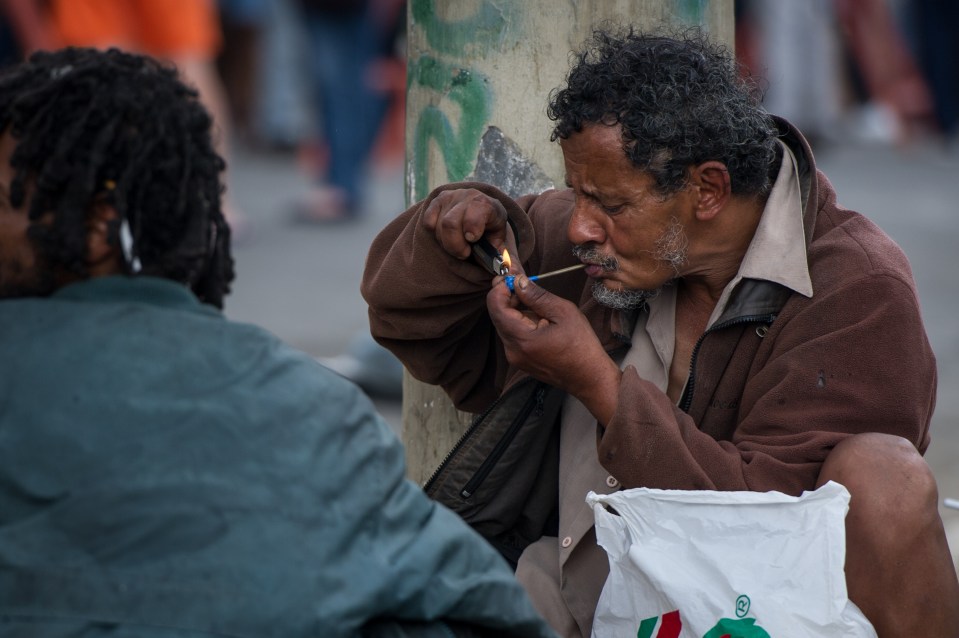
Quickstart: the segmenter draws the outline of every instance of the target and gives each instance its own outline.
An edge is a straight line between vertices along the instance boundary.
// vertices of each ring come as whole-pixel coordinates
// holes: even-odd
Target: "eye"
[[[601,209],[608,215],[613,215],[617,214],[623,210],[624,206],[623,204],[611,206],[600,204]]]

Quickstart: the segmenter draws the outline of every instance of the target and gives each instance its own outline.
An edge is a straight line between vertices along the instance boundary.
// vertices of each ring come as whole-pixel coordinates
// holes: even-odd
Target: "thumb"
[[[557,311],[557,302],[560,300],[556,296],[539,286],[533,284],[526,275],[518,275],[516,279],[514,287],[518,299],[527,307],[541,317],[550,317],[555,315]]]

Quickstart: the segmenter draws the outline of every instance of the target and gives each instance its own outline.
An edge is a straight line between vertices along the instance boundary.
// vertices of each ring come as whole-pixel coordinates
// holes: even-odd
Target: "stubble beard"
[[[653,254],[658,261],[666,263],[673,271],[675,276],[679,276],[679,270],[688,260],[688,239],[683,228],[675,216],[656,242],[656,248]],[[638,289],[630,289],[614,290],[607,287],[602,280],[597,280],[593,283],[592,292],[593,298],[602,305],[613,309],[626,311],[641,307],[649,300],[657,296],[662,288],[652,290]],[[606,272],[613,272],[619,268],[616,258],[602,253],[597,249],[578,245],[573,247],[573,254],[584,262],[602,267]]]

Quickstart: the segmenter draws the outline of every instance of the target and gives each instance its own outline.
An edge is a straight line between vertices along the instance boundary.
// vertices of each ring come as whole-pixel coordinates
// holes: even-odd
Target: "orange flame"
[[[504,265],[506,266],[507,270],[511,270],[511,260],[507,249],[504,248],[502,260]]]

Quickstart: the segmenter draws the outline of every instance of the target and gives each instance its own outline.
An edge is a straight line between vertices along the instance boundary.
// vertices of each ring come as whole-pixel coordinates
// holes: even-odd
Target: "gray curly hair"
[[[771,116],[760,106],[760,98],[754,84],[747,80],[726,48],[712,44],[698,27],[668,35],[635,33],[631,27],[617,33],[614,28],[599,28],[576,57],[565,87],[552,91],[547,115],[555,122],[551,140],[565,139],[588,124],[622,125],[625,152],[635,166],[651,174],[661,195],[676,193],[685,186],[689,167],[712,159],[723,163],[729,171],[732,193],[758,196],[769,192],[777,163],[777,130]]]

